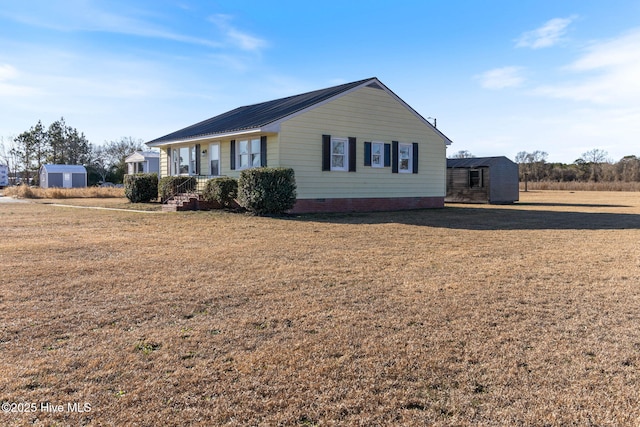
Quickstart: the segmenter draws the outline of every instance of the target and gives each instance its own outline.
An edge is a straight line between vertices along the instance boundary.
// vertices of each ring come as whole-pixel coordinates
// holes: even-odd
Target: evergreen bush
[[[259,215],[268,214],[281,214],[292,208],[295,204],[296,200],[296,187],[294,171],[290,168],[268,168],[255,168],[243,170],[238,181],[238,201],[240,205],[249,211]]]
[[[133,203],[146,203],[158,197],[158,177],[156,173],[144,173],[142,174],[128,174],[124,176],[124,182],[125,196]]]
[[[204,189],[203,196],[205,200],[212,202],[216,202],[223,207],[227,208],[233,205],[237,197],[238,189],[238,181],[235,179],[227,177],[222,177],[218,178],[214,178],[207,181]]]

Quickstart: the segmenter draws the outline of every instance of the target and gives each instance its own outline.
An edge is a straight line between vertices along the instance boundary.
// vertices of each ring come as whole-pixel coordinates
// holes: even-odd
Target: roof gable
[[[125,159],[125,163],[140,162],[145,161],[152,158],[160,158],[160,153],[156,151],[136,151],[130,155]]]
[[[192,140],[214,136],[262,130],[269,125],[279,123],[305,111],[318,106],[365,86],[386,91],[427,125],[441,135],[447,144],[452,143],[449,139],[434,127],[418,113],[374,77],[354,82],[292,96],[237,108],[222,114],[184,128],[148,142],[147,145],[151,147],[173,142]]]

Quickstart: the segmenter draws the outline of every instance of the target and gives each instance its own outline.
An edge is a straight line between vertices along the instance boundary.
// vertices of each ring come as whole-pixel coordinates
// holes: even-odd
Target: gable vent
[[[377,82],[373,82],[369,84],[366,86],[368,87],[383,90],[383,89]]]

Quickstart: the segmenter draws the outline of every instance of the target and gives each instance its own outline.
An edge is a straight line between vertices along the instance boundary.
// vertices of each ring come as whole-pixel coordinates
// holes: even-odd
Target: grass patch
[[[528,182],[527,185],[528,190],[542,190],[565,191],[626,191],[632,191],[636,192],[640,191],[640,182],[607,181],[593,182],[584,182],[576,181],[564,182],[545,181],[541,182]],[[523,191],[525,186],[523,181],[520,184],[520,190]]]
[[[142,215],[130,212],[59,208],[40,203],[0,204],[3,237],[0,241],[0,388],[3,402],[90,402],[91,413],[37,414],[39,422],[48,425],[570,425],[634,425],[640,417],[639,399],[640,365],[640,260],[636,246],[640,239],[640,192],[522,192],[521,203],[508,206],[455,204],[439,210],[268,218],[217,212],[190,212],[162,215]],[[0,425],[32,425],[33,413],[2,413]]]
[[[23,184],[23,185],[8,187],[4,189],[4,195],[13,197],[31,199],[65,199],[88,198],[120,198],[124,197],[124,188],[102,187],[70,188],[47,188],[31,187]]]

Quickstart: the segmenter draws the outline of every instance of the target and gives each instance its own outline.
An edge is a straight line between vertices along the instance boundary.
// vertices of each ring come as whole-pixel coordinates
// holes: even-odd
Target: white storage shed
[[[87,187],[87,172],[84,166],[80,165],[62,165],[46,164],[41,166],[39,174],[41,188],[53,188],[57,187],[62,188],[82,188]]]

